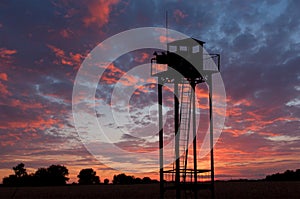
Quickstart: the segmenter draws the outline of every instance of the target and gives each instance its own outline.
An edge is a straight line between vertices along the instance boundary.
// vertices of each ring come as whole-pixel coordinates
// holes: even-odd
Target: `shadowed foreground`
[[[0,198],[4,199],[8,199],[12,198],[17,199],[33,199],[37,198],[50,199],[72,199],[76,198],[85,199],[92,199],[97,198],[106,199],[123,199],[128,198],[155,199],[159,198],[159,184],[151,184],[149,185],[98,185],[76,186],[46,187],[21,187],[17,188],[9,187],[0,187]],[[216,198],[234,198],[238,199],[243,198],[273,198],[300,198],[300,182],[216,182]],[[204,198],[210,198],[210,194],[209,191],[200,191],[199,197]],[[166,193],[167,198],[174,198],[174,195],[171,191]]]

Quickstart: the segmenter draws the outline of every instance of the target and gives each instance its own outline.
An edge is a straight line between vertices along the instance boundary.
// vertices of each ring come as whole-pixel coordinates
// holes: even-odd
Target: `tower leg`
[[[180,134],[179,129],[179,101],[177,95],[178,97],[178,81],[174,83],[174,108],[175,114],[174,120],[175,128],[175,149],[176,167],[175,179],[176,193],[176,199],[180,199],[181,194],[180,187],[180,164],[179,143]]]
[[[163,168],[164,164],[163,155],[163,123],[162,106],[162,85],[163,87],[162,81],[159,80],[158,85],[158,104],[159,122],[159,152],[160,170],[160,199],[163,199],[164,197],[164,181]]]
[[[192,87],[192,105],[193,109],[192,113],[193,129],[193,149],[194,171],[194,198],[196,199],[198,198],[197,183],[197,141],[196,134],[197,136],[196,125],[196,106],[195,99],[196,95],[195,84],[193,81],[191,85]]]
[[[210,144],[211,152],[210,150],[211,162],[211,186],[212,198],[216,197],[215,196],[215,192],[214,175],[214,158],[213,141],[214,140],[213,133],[213,116],[212,97],[213,97],[212,90],[212,73],[209,78],[209,101],[210,119]]]

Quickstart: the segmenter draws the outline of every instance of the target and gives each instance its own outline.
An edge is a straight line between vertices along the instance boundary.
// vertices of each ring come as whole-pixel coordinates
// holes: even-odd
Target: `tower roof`
[[[205,42],[202,41],[194,38],[185,38],[187,39],[178,40],[168,43],[168,45],[194,45],[195,43],[196,42],[202,46]]]

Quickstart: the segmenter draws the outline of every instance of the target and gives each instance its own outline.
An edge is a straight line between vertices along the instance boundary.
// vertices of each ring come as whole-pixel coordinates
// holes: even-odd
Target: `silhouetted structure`
[[[204,42],[192,38],[182,39],[167,44],[167,52],[154,52],[155,57],[151,59],[151,75],[158,78],[159,127],[160,170],[160,197],[164,198],[165,190],[176,189],[176,198],[180,198],[182,194],[183,189],[185,193],[192,190],[194,198],[197,198],[197,191],[202,188],[211,188],[212,197],[214,197],[214,167],[213,144],[213,131],[212,88],[212,75],[219,72],[220,68],[219,66],[220,58],[219,54],[203,54],[203,48]],[[210,153],[210,169],[199,169],[197,163],[197,142],[196,115],[195,92],[196,85],[206,82],[209,88],[210,132],[210,145],[211,149]],[[163,103],[162,98],[163,85],[167,83],[174,85],[174,122],[175,144],[175,162],[172,168],[166,168],[164,164],[164,150],[163,152],[164,134],[162,108]],[[193,162],[189,165],[189,156],[188,152],[189,147],[190,129],[192,129],[193,147]],[[210,183],[199,183],[198,176],[206,173],[210,173]],[[175,178],[175,183],[165,182],[165,177],[171,176],[173,182]]]

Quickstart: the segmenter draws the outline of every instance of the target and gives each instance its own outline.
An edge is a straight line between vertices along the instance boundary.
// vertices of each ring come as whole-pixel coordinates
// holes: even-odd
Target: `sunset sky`
[[[299,1],[262,0],[252,1],[228,0],[221,1],[139,0],[90,0],[86,1],[66,0],[1,0],[0,5],[0,179],[14,172],[10,169],[22,161],[30,173],[38,168],[58,164],[65,165],[69,170],[72,183],[82,168],[94,168],[102,181],[124,171],[113,170],[113,165],[105,165],[85,148],[76,130],[72,113],[72,95],[75,78],[84,59],[99,43],[116,34],[129,29],[144,27],[165,27],[165,14],[168,10],[169,28],[206,42],[206,51],[221,54],[221,74],[226,92],[227,111],[224,128],[215,146],[215,171],[217,179],[262,178],[269,174],[300,168],[300,24]],[[110,135],[122,128],[128,131],[115,141],[115,146],[137,153],[144,152],[158,146],[154,136],[149,136],[147,127],[155,122],[150,114],[155,113],[157,100],[156,87],[150,79],[146,86],[138,88],[130,100],[131,116],[138,128],[116,125],[106,114],[106,108],[110,108],[112,90],[126,72],[141,64],[149,64],[153,51],[148,49],[122,55],[110,65],[100,79],[96,94],[97,101],[103,105],[96,109],[97,117],[103,118],[106,134]],[[150,173],[127,173],[137,176],[149,176],[157,179],[158,169]],[[206,101],[199,93],[198,108],[205,110]],[[131,164],[130,158],[122,162],[130,167],[140,167],[143,163]],[[136,81],[128,77],[122,84]],[[207,128],[207,121],[204,116],[204,123],[201,127]],[[120,159],[109,159],[120,165]],[[166,112],[172,113],[166,105]],[[166,90],[166,98],[171,91]],[[143,158],[147,167],[147,157]],[[206,90],[200,86],[201,92]]]

